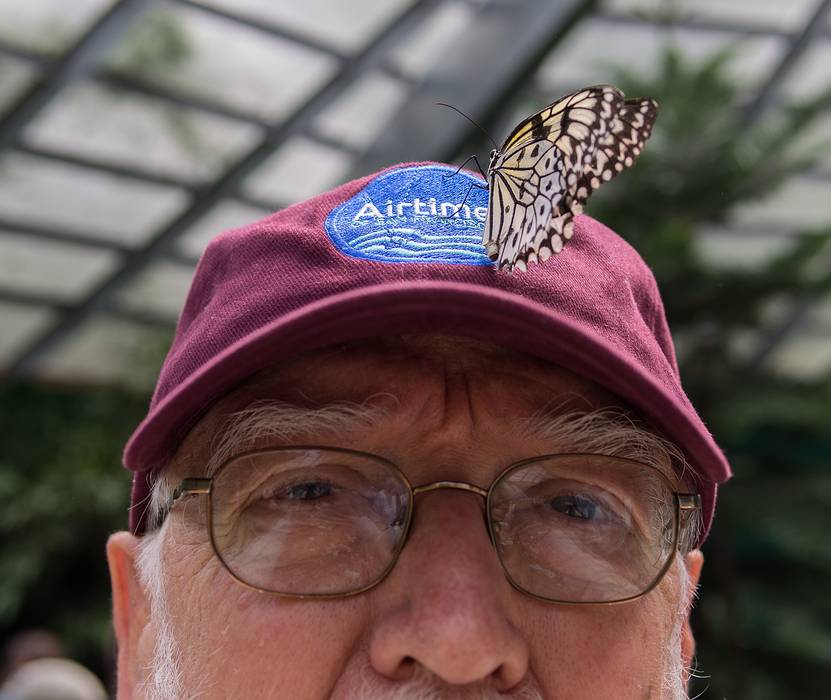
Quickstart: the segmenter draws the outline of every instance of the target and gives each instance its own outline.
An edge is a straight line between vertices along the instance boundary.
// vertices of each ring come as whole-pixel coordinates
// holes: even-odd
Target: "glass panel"
[[[209,0],[200,4],[218,7],[233,13],[242,15],[275,25],[284,25],[288,28],[318,39],[347,52],[355,52],[379,32],[408,5],[412,4],[412,0],[386,0],[382,3],[375,0],[305,0],[301,2],[275,2],[271,0]]]
[[[224,200],[214,206],[180,237],[177,242],[179,249],[184,253],[195,258],[199,256],[210,241],[221,232],[240,227],[259,220],[272,213],[268,210],[262,209],[231,200]]]
[[[21,305],[0,301],[0,347],[0,366],[5,365],[15,359],[17,354],[36,339],[40,334],[46,331],[54,319],[54,313],[49,309],[25,305]]]
[[[176,214],[187,201],[183,191],[145,183],[132,179],[14,153],[8,153],[0,157],[0,215],[26,223],[33,223],[76,231],[105,240],[114,240],[127,245],[138,245]]]
[[[238,121],[234,121],[191,110],[168,102],[123,91],[111,90],[91,82],[70,86],[59,94],[24,131],[25,139],[32,144],[85,157],[134,166],[191,181],[202,181],[216,178],[261,138],[261,129]]]
[[[135,26],[113,56],[110,65],[120,72],[179,91],[206,98],[275,122],[289,115],[333,74],[338,64],[326,55],[193,9],[178,7],[151,11]]]
[[[816,159],[818,168],[827,182],[831,182],[831,115],[826,112],[814,121],[810,127],[802,129],[798,137],[794,139],[792,146],[793,152],[799,156],[820,157]]]
[[[685,30],[667,31],[659,27],[647,24],[636,26],[600,20],[587,20],[578,25],[542,63],[536,77],[541,89],[551,92],[552,99],[562,93],[588,85],[615,81],[616,70],[622,67],[640,76],[650,76],[658,68],[660,56],[667,45],[675,46],[687,60],[700,61],[718,51],[737,44],[736,37],[728,33]],[[777,37],[755,37],[741,39],[734,58],[729,64],[730,74],[750,90],[769,74],[787,46],[787,41]]]
[[[727,2],[720,0],[683,0],[671,4],[679,6],[683,17],[695,20],[704,20],[751,26],[768,26],[772,29],[787,31],[800,30],[810,17],[816,6],[815,0],[790,0],[786,2],[779,0],[731,0]],[[664,0],[607,0],[607,7],[610,11],[621,12],[645,12],[666,11],[668,3]]]
[[[142,391],[149,391],[155,382],[161,362],[173,332],[139,325],[105,316],[100,316],[92,319],[76,330],[74,334],[51,350],[48,356],[42,360],[37,368],[39,377],[70,382],[86,382],[108,384],[125,384]]]
[[[778,373],[790,378],[805,381],[816,381],[831,373],[831,333],[822,333],[815,336],[800,335],[797,331],[794,336],[786,340],[773,351],[767,361],[768,365]]]
[[[24,235],[0,231],[0,285],[19,291],[52,295],[59,301],[76,301],[115,268],[119,255],[110,251],[41,240]]]
[[[732,268],[737,269],[758,269],[767,263],[770,259],[783,253],[794,245],[794,241],[791,237],[773,234],[754,234],[753,230],[747,231],[731,231],[728,227],[706,226],[698,230],[693,239],[695,246],[708,267],[716,269]]]
[[[78,40],[81,34],[108,8],[113,4],[113,0],[35,0],[22,1],[18,0],[0,0],[0,38],[8,41],[13,44],[47,54],[57,54],[62,52]]]
[[[294,138],[282,147],[245,181],[243,188],[245,192],[265,202],[274,202],[275,206],[293,204],[325,191],[341,181],[347,175],[353,159],[347,154],[304,138]]]
[[[403,39],[402,43],[393,48],[391,52],[391,60],[401,72],[414,79],[422,79],[442,58],[444,54],[452,45],[474,22],[474,8],[468,3],[450,1],[438,6],[424,22]]]
[[[29,88],[38,76],[39,71],[29,64],[9,57],[0,55],[0,117],[15,104],[25,90]]]
[[[325,136],[354,148],[363,149],[371,145],[408,97],[407,87],[399,81],[379,73],[372,73],[362,77],[344,91],[315,121],[316,128]]]
[[[826,39],[822,41],[816,41],[810,46],[792,69],[782,85],[780,91],[783,98],[787,101],[794,101],[798,102],[815,98],[821,93],[831,88],[831,78],[828,68],[831,63],[831,43]]]
[[[743,205],[736,208],[733,218],[734,222],[744,228],[759,226],[766,231],[780,229],[784,232],[815,228],[825,227],[831,219],[831,199],[828,195],[829,183],[820,179],[804,177],[793,177],[782,187],[762,202]]]
[[[140,311],[150,311],[170,319],[172,324],[176,320],[183,306],[193,273],[192,267],[170,262],[160,261],[148,267],[117,294],[117,302],[120,307]]]

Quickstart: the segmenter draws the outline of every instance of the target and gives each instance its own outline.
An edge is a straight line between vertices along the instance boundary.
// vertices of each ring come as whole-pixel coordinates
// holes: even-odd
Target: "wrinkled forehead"
[[[407,335],[371,339],[330,346],[258,372],[219,401],[204,415],[185,441],[182,450],[203,461],[207,449],[216,445],[239,412],[264,402],[276,400],[311,409],[342,403],[383,406],[391,418],[397,417],[405,422],[417,416],[420,423],[446,410],[449,401],[472,401],[502,419],[502,424],[524,419],[535,413],[587,412],[604,406],[630,410],[619,398],[589,379],[544,360],[497,344],[465,338],[441,335]]]
[[[498,344],[461,337],[422,334],[375,338],[331,346],[266,369],[252,376],[216,407],[222,412],[253,401],[276,398],[314,407],[333,401],[363,401],[370,396],[387,394],[399,401],[406,401],[416,389],[429,401],[432,391],[444,391],[451,385],[462,382],[467,392],[492,392],[509,409],[513,399],[520,403],[537,404],[556,403],[558,410],[587,410],[612,405],[629,410],[623,401],[595,382],[548,361]]]

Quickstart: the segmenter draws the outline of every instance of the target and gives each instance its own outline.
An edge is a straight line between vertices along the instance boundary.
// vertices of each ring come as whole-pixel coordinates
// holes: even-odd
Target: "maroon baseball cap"
[[[619,396],[683,451],[695,474],[703,505],[702,542],[713,518],[717,484],[730,478],[729,464],[683,391],[671,338],[658,289],[650,269],[634,249],[610,229],[587,216],[576,216],[573,238],[558,255],[513,275],[495,269],[481,242],[488,201],[481,178],[436,162],[393,166],[214,238],[201,258],[147,414],[126,445],[123,464],[134,472],[130,516],[131,531],[143,533],[149,495],[155,478],[193,426],[214,402],[255,372],[273,364],[331,344],[386,334],[441,333],[487,340],[538,356],[590,379]]]

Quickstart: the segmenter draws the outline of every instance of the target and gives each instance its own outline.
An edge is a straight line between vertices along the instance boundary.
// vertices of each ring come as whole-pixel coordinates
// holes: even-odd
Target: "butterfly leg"
[[[449,216],[440,216],[437,218],[446,219],[454,218],[462,208],[465,204],[473,188],[488,190],[488,186],[475,183],[471,183],[462,201],[458,206],[454,208],[453,214]]]
[[[474,161],[483,179],[487,181],[487,176],[482,168],[477,156],[474,154],[467,158],[457,169],[453,174],[447,175],[442,175],[446,179],[458,175],[464,166],[472,160]]]

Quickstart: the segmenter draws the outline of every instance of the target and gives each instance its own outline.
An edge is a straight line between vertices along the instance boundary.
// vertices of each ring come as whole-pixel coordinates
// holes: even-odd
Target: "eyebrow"
[[[695,473],[682,451],[675,443],[649,428],[639,416],[629,409],[613,405],[587,410],[563,410],[564,403],[555,404],[551,402],[521,423],[524,436],[546,439],[557,442],[560,447],[572,451],[602,454],[635,460],[653,467],[678,486],[687,478],[694,479]]]
[[[266,439],[285,442],[307,435],[347,433],[374,428],[390,415],[390,409],[372,400],[378,397],[371,397],[362,403],[344,401],[331,403],[321,407],[312,408],[281,401],[272,400],[255,402],[244,409],[233,414],[231,421],[214,442],[206,468],[207,475],[212,476],[220,466],[239,453],[251,449]],[[397,400],[390,393],[384,396]]]
[[[633,459],[654,467],[673,481],[679,480],[691,470],[680,450],[671,442],[648,430],[628,411],[620,407],[607,407],[588,410],[564,410],[565,403],[550,404],[527,416],[517,416],[517,429],[522,437],[556,443],[559,450],[602,454]],[[283,443],[302,437],[366,431],[379,426],[392,415],[390,404],[398,405],[399,401],[393,394],[378,394],[361,403],[344,401],[313,408],[275,400],[258,401],[233,414],[230,423],[217,436],[206,467],[207,476],[211,476],[226,462],[241,452],[252,449],[268,440]]]

